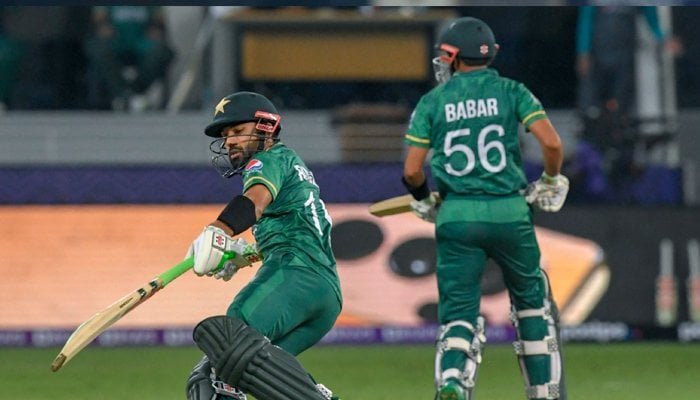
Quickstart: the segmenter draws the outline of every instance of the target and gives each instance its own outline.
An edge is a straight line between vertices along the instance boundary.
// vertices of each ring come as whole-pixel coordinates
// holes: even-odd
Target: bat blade
[[[373,215],[379,217],[394,215],[411,211],[410,203],[415,199],[409,194],[394,197],[374,203],[369,206],[369,212]],[[438,194],[435,191],[434,194]]]
[[[60,352],[51,365],[51,370],[56,372],[97,337],[125,315],[149,298],[173,280],[191,268],[193,264],[192,258],[188,258],[152,280],[142,287],[118,300],[77,327],[68,339]]]
[[[140,304],[145,298],[141,299],[141,289],[126,296],[93,316],[82,324],[71,334],[63,348],[51,365],[51,368],[54,372],[58,370],[98,336],[126,314]],[[149,296],[159,289],[159,287],[152,290]]]

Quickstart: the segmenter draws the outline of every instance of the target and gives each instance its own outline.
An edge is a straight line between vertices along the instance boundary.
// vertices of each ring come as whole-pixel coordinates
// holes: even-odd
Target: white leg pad
[[[435,383],[438,390],[446,383],[448,379],[456,379],[470,392],[473,390],[479,366],[481,362],[482,358],[481,352],[486,339],[484,331],[484,321],[482,317],[478,318],[476,327],[466,321],[454,321],[440,327],[435,361]],[[450,368],[442,371],[442,359],[445,352],[455,350],[464,352],[467,357],[463,371],[457,368]],[[473,336],[471,342],[465,338],[454,336],[447,336],[450,329],[457,326],[465,327]]]
[[[559,399],[560,394],[561,368],[561,355],[559,351],[559,345],[556,322],[552,316],[551,309],[551,303],[546,298],[542,309],[531,309],[516,311],[512,309],[511,316],[511,320],[516,330],[518,338],[513,344],[516,355],[517,354],[522,375],[525,381],[527,397],[531,399]],[[549,355],[550,363],[550,377],[547,383],[540,385],[532,385],[530,382],[525,357],[535,355]],[[547,325],[547,335],[541,340],[525,340],[521,339],[520,324],[521,319],[535,317],[541,317]]]

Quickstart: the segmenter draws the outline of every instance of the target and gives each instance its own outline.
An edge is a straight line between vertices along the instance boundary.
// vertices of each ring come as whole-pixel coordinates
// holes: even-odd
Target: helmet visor
[[[247,160],[243,161],[243,157],[237,158],[235,162],[229,154],[225,144],[226,140],[225,136],[212,141],[209,147],[211,152],[213,153],[211,157],[211,162],[215,169],[225,178],[229,178],[241,171],[243,166]]]
[[[432,61],[433,70],[436,81],[440,84],[444,83],[450,80],[452,75],[452,69],[450,64],[446,64],[441,57],[435,57]]]
[[[222,137],[216,139],[211,142],[209,148],[212,153],[211,162],[214,167],[224,178],[228,178],[240,173],[251,158],[262,149],[259,144],[254,150],[246,148],[237,148],[234,150],[229,150],[226,145],[227,137]],[[248,136],[257,139],[261,144],[267,136],[258,134]]]

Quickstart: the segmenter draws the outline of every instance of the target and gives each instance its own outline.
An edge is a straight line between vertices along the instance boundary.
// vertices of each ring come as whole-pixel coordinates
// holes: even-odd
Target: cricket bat
[[[172,281],[193,267],[193,258],[189,257],[158,276],[140,288],[118,300],[108,307],[96,314],[76,328],[68,339],[60,352],[51,365],[51,370],[56,372],[99,335],[129,312],[141,304]]]
[[[403,213],[411,211],[410,203],[415,199],[410,194],[394,197],[374,203],[369,206],[369,211],[373,216],[381,217]],[[432,193],[437,196],[437,191]]]

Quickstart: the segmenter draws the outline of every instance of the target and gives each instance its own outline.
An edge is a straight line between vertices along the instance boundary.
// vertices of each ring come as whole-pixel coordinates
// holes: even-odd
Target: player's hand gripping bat
[[[411,194],[404,195],[391,198],[374,203],[369,206],[369,211],[373,216],[381,217],[403,213],[411,211],[411,203],[414,199]],[[437,195],[437,192],[433,192],[434,195]]]

